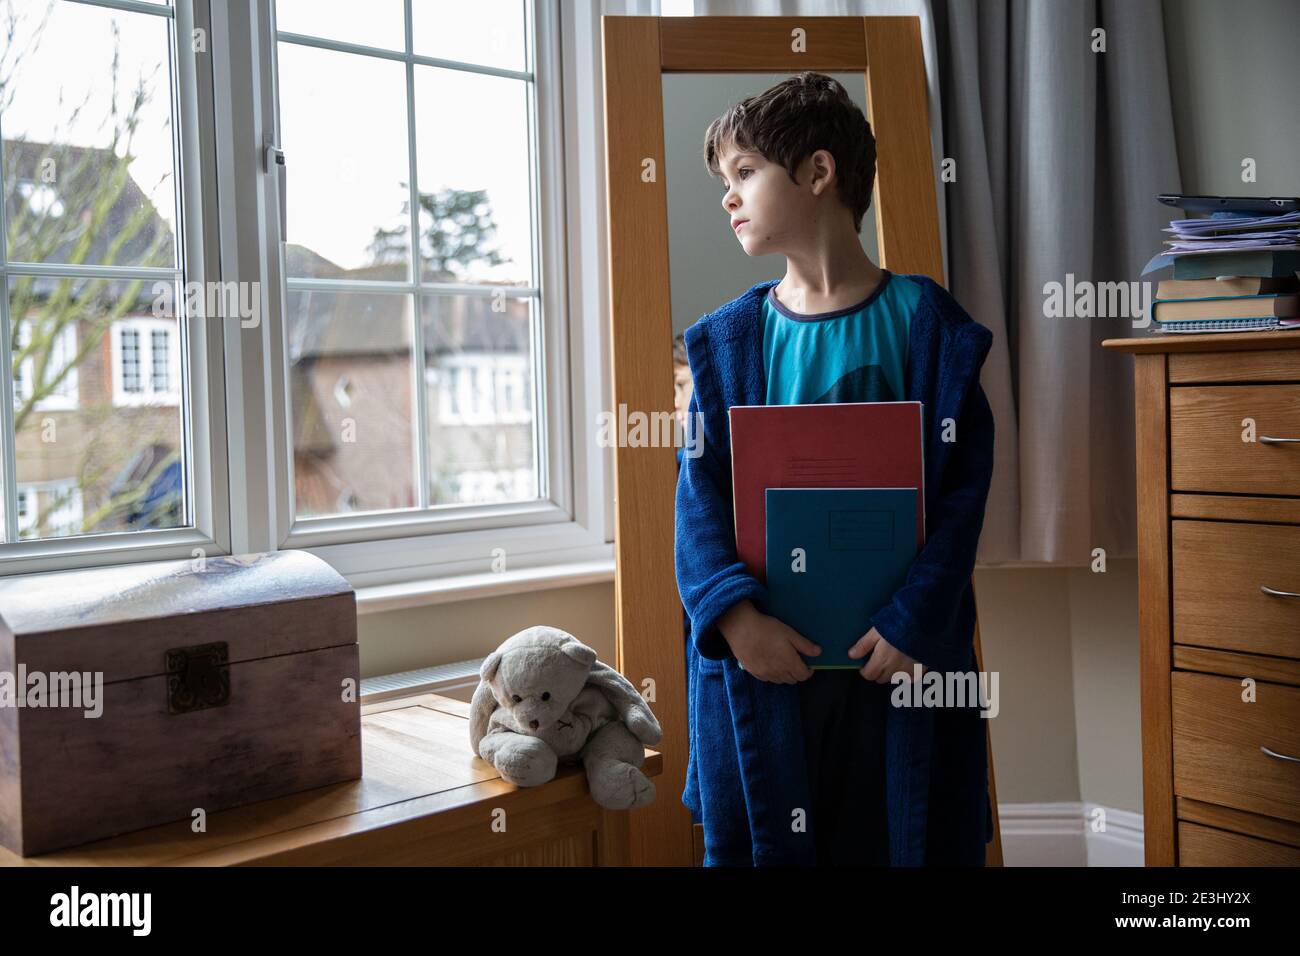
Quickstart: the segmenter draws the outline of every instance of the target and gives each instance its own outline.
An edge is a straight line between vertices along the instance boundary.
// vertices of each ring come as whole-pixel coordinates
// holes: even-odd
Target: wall
[[[614,591],[612,583],[586,585],[434,605],[362,616],[359,620],[362,677],[369,677],[480,657],[519,630],[538,624],[553,625],[571,633],[596,650],[603,661],[614,662]]]

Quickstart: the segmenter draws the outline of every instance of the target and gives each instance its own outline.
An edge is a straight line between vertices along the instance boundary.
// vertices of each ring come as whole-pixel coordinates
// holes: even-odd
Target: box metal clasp
[[[168,708],[170,714],[179,714],[226,705],[230,698],[230,684],[227,641],[169,649],[166,653]]]

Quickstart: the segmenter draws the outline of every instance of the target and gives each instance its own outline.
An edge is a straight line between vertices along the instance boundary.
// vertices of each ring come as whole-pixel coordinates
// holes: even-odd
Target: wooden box
[[[361,777],[359,661],[354,593],[346,581],[323,561],[303,551],[282,552],[141,564],[0,578],[0,843],[22,856],[43,853],[170,821],[204,819],[209,812]]]

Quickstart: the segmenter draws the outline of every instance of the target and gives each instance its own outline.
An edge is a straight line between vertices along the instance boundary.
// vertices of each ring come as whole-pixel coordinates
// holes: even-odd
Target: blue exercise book
[[[888,603],[904,581],[917,550],[916,488],[767,488],[766,493],[766,573],[770,613],[819,646],[823,653],[815,656],[801,655],[811,669],[861,669],[865,660],[849,658],[847,651],[868,631],[871,617]]]

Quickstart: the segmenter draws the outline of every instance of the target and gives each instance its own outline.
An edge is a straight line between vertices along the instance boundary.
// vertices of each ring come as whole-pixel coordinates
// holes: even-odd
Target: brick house
[[[286,320],[294,430],[295,495],[298,515],[413,507],[416,503],[412,387],[413,301],[409,295],[293,291],[289,294]],[[504,311],[494,311],[492,296],[426,296],[422,302],[426,357],[427,421],[431,504],[470,503],[532,498],[539,494],[536,483],[530,308],[528,300],[503,298]],[[304,263],[299,259],[290,262],[291,274],[303,275]],[[308,250],[290,246],[288,256],[312,256]]]
[[[181,444],[180,331],[172,311],[155,308],[156,292],[151,281],[11,275],[8,289],[12,335],[19,535],[43,537],[181,524],[178,450]],[[8,259],[58,265],[172,266],[175,254],[172,231],[111,150],[5,140],[4,149],[5,216],[10,240]]]
[[[181,327],[152,282],[11,276],[19,527],[24,538],[181,525]],[[292,291],[285,297],[296,509],[300,516],[412,507],[417,504],[412,389],[413,319],[409,295]],[[493,311],[491,297],[461,295],[424,298],[430,499],[432,505],[534,498],[537,494],[530,301],[505,298],[505,311]],[[110,150],[4,141],[6,220],[19,239],[9,251],[10,261],[173,267],[175,251],[170,228]],[[392,278],[392,265],[347,271],[302,246],[288,245],[288,275],[358,279]],[[90,201],[115,173],[125,176],[113,203]],[[52,156],[58,176],[43,175]]]

